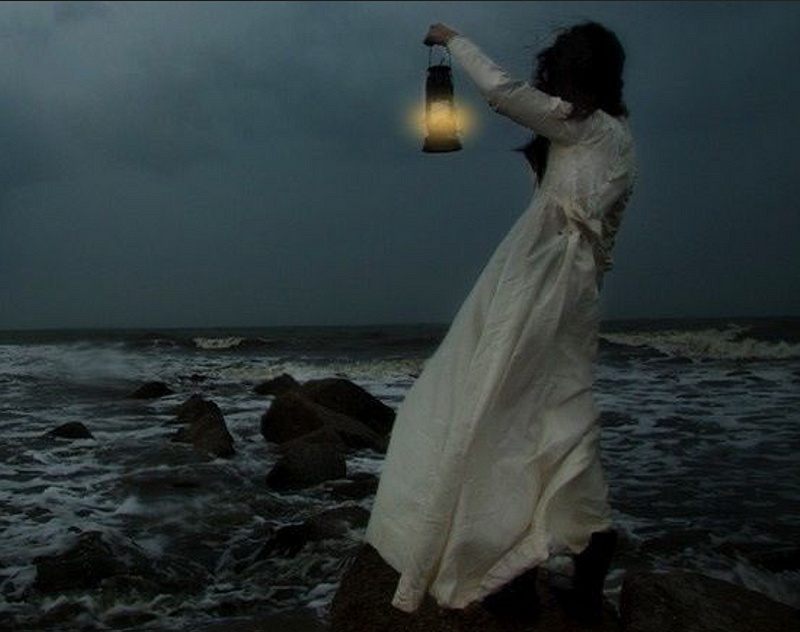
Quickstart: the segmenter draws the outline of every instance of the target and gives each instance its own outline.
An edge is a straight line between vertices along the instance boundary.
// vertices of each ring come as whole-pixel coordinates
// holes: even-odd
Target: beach
[[[265,439],[261,420],[279,396],[253,390],[276,377],[290,376],[299,384],[335,378],[356,385],[394,411],[446,332],[446,324],[191,330],[168,329],[0,331],[0,623],[4,629],[48,631],[68,628],[184,630],[254,615],[281,617],[300,613],[326,625],[330,606],[349,560],[358,551],[383,457],[380,440],[343,446],[345,470],[320,482],[282,487],[267,481],[282,455],[275,442]],[[603,459],[620,546],[606,585],[609,600],[617,600],[626,572],[686,569],[741,585],[787,605],[800,606],[800,557],[795,539],[800,521],[800,475],[796,456],[800,441],[800,324],[799,318],[610,321],[601,330],[595,393],[601,413]],[[189,442],[174,441],[177,410],[194,395],[216,404],[231,438],[231,454],[200,451]],[[108,561],[108,568],[91,581],[44,580],[47,565],[80,547],[91,559]],[[91,435],[83,438],[53,437],[52,429],[79,422]],[[155,381],[167,387],[163,394],[132,397],[141,386]]]

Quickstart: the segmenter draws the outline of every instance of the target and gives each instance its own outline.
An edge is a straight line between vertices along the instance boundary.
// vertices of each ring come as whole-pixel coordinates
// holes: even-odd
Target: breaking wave
[[[238,347],[245,341],[246,338],[234,336],[228,337],[220,337],[216,338],[212,337],[197,337],[193,339],[196,347],[205,350],[217,350],[230,349]]]
[[[700,360],[776,360],[800,358],[800,343],[781,339],[765,340],[749,336],[749,328],[737,325],[730,325],[724,329],[711,328],[698,330],[670,329],[651,331],[601,333],[600,338],[612,344],[641,348],[649,348],[670,357],[682,357]]]

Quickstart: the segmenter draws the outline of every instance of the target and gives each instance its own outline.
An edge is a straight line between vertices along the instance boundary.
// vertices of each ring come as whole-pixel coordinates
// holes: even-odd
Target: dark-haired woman
[[[534,601],[533,571],[553,553],[575,554],[574,589],[566,595],[581,618],[596,619],[602,604],[602,588],[615,541],[600,460],[598,414],[592,394],[600,314],[599,283],[611,264],[611,251],[635,174],[634,148],[622,98],[623,50],[614,34],[596,23],[583,23],[561,32],[551,46],[540,53],[533,83],[513,79],[468,39],[442,24],[431,26],[424,43],[445,46],[494,110],[535,133],[525,152],[533,169],[535,191],[531,202],[493,253],[443,339],[400,406],[365,539],[401,574],[392,604],[405,611],[414,611],[429,592],[442,607],[463,608],[478,600],[497,611],[517,602],[514,592]]]

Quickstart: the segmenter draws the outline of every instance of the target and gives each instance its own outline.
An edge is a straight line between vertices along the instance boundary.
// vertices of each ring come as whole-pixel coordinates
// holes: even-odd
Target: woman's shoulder
[[[593,112],[587,119],[588,124],[584,138],[584,142],[589,144],[606,143],[610,142],[618,146],[623,145],[633,145],[633,136],[629,125],[628,118],[624,116],[617,117],[613,116],[602,110],[598,109]]]

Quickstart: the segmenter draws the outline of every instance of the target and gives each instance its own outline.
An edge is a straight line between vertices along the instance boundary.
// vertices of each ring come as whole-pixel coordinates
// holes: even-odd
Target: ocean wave
[[[245,338],[236,336],[231,336],[227,337],[197,337],[192,340],[197,348],[207,350],[219,350],[230,349],[238,347],[246,340]]]
[[[733,360],[774,360],[800,358],[800,344],[792,343],[782,340],[766,340],[748,337],[748,328],[736,325],[731,325],[724,329],[711,328],[695,330],[685,330],[673,329],[643,332],[629,332],[601,333],[601,339],[613,344],[641,348],[649,348],[671,357],[683,357],[692,359]]]

